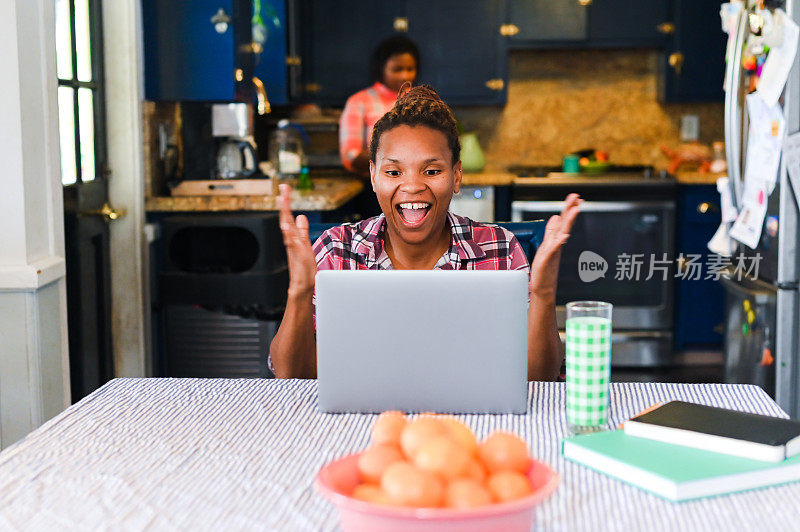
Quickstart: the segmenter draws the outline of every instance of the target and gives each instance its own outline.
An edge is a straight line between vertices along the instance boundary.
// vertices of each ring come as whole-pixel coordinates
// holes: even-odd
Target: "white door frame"
[[[144,234],[145,217],[142,109],[143,80],[140,6],[138,0],[117,0],[102,3],[108,164],[111,171],[108,184],[110,204],[117,209],[124,208],[127,212],[125,216],[110,224],[111,310],[112,335],[115,377],[139,377],[151,375],[150,323],[147,243]]]

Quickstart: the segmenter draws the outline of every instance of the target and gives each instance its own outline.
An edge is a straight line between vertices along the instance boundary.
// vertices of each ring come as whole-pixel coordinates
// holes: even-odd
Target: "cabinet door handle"
[[[684,55],[680,52],[675,52],[670,54],[668,58],[668,63],[675,71],[677,75],[680,75],[682,70],[682,66],[684,62]]]
[[[664,22],[656,26],[656,30],[660,33],[665,35],[669,35],[674,34],[676,28],[675,27],[674,23],[670,22]]]
[[[520,28],[513,24],[503,24],[500,28],[500,33],[502,36],[509,37],[516,35],[520,32]]]
[[[485,84],[485,86],[492,90],[501,91],[504,87],[504,80],[500,78],[489,79]]]
[[[703,214],[718,212],[719,208],[715,204],[706,202],[701,202],[703,203],[698,204],[696,209],[698,213]]]

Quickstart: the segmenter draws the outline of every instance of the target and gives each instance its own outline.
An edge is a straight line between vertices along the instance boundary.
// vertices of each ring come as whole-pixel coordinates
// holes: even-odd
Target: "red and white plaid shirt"
[[[451,234],[450,245],[433,269],[452,270],[530,270],[527,258],[519,243],[510,231],[495,225],[479,223],[448,212],[447,219]],[[313,245],[317,264],[319,270],[394,269],[384,247],[385,215],[381,215],[357,223],[340,225],[324,232]]]
[[[452,270],[525,270],[529,275],[530,267],[527,258],[518,241],[510,231],[496,225],[480,223],[448,212],[448,223],[451,233],[450,247],[437,262],[433,269]],[[381,215],[352,224],[344,224],[325,231],[313,244],[318,270],[367,270],[372,269],[389,270],[394,268],[384,248],[385,215]],[[314,325],[316,329],[316,294],[312,298],[314,309]],[[561,377],[563,381],[566,369],[562,360]],[[268,367],[274,372],[270,355],[268,359]]]
[[[340,154],[343,165],[352,172],[352,161],[361,152],[367,150],[374,125],[381,117],[393,107],[398,94],[378,81],[370,87],[353,94],[347,101],[340,118],[339,125],[339,140]]]

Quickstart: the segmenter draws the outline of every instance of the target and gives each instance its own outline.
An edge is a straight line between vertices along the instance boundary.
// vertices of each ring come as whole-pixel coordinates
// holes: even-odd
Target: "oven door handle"
[[[581,212],[627,212],[639,210],[656,208],[661,209],[674,209],[674,203],[670,201],[635,201],[631,202],[619,201],[585,201],[580,205]],[[512,201],[512,216],[517,213],[528,212],[560,212],[564,205],[564,201]]]

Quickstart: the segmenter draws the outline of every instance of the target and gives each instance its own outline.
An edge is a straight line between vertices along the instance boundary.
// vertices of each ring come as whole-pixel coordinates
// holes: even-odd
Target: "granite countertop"
[[[272,195],[265,196],[186,196],[178,197],[166,196],[146,198],[146,212],[209,212],[232,211],[278,211],[277,197]],[[328,211],[337,209],[359,194],[364,186],[361,180],[349,177],[319,177],[313,179],[315,189],[306,191],[292,190],[292,211]]]
[[[467,186],[507,186],[512,184],[515,178],[515,175],[504,170],[490,167],[476,173],[471,173],[463,172],[462,185]],[[353,174],[348,173],[344,168],[329,168],[331,169],[317,170],[314,173],[328,177],[347,177],[352,178]]]
[[[462,176],[462,186],[507,186],[512,184],[516,176],[514,174],[501,170],[496,170],[486,169],[477,173],[470,173],[464,172]]]
[[[718,178],[727,174],[721,173],[701,173],[697,171],[682,171],[678,170],[675,175],[676,180],[679,184],[694,185],[715,185]]]

